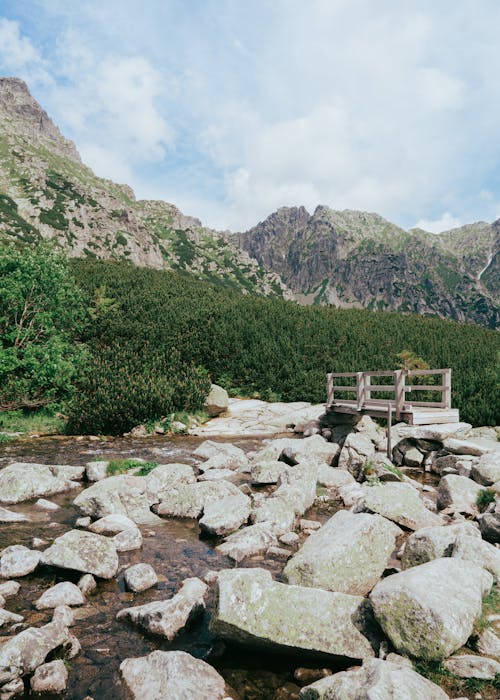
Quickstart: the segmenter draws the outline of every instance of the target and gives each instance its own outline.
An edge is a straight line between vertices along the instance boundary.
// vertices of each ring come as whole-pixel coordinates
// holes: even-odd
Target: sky
[[[131,185],[139,198],[167,200],[212,228],[240,231],[251,227],[281,206],[305,206],[311,213],[319,203],[335,208],[374,211],[406,229],[418,226],[435,233],[478,220],[491,221],[500,217],[500,41],[500,3],[496,0],[274,0],[99,0],[0,0],[0,75],[22,77],[38,101],[98,175]]]

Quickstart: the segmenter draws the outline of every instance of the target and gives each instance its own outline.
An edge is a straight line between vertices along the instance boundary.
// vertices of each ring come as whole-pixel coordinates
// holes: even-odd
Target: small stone
[[[289,532],[279,537],[279,541],[286,546],[291,546],[297,544],[300,540],[299,536],[294,532]]]
[[[87,480],[91,482],[95,482],[106,478],[107,474],[108,461],[93,461],[88,463],[87,463],[85,468]]]
[[[49,541],[40,538],[34,537],[32,540],[32,548],[37,549],[47,545]]]
[[[22,622],[24,620],[23,616],[13,613],[2,608],[0,608],[0,627],[1,627],[7,624],[18,623]]]
[[[74,584],[68,581],[59,583],[45,591],[35,602],[35,607],[39,610],[58,607],[64,605],[83,605],[85,601],[81,590]]]
[[[142,547],[142,535],[140,530],[136,527],[121,531],[113,537],[112,541],[116,548],[116,552],[122,552],[135,550]]]
[[[500,658],[500,639],[493,630],[494,629],[487,628],[478,636],[474,643],[475,650],[486,656],[491,656]]]
[[[293,554],[288,550],[283,548],[272,546],[267,551],[267,556],[272,559],[280,561],[285,561],[289,559]]]
[[[88,529],[92,532],[104,535],[113,535],[132,528],[136,528],[136,523],[128,517],[122,514],[110,514],[97,520],[88,526]]]
[[[6,508],[0,507],[0,523],[23,522],[30,520],[27,516],[21,513],[17,513]]]
[[[125,570],[124,575],[125,582],[129,590],[136,592],[141,592],[157,584],[158,580],[156,573],[151,565],[144,563],[139,563]]]
[[[300,519],[299,522],[299,526],[301,530],[311,530],[309,531],[319,530],[321,527],[321,523],[318,521],[304,519]]]
[[[67,605],[58,605],[54,610],[52,620],[54,622],[58,622],[62,625],[68,627],[72,626],[74,623],[74,615],[72,609]]]
[[[59,506],[55,503],[46,499],[40,498],[35,502],[34,506],[42,510],[49,511],[54,511],[59,510],[60,506]]]
[[[61,693],[66,689],[68,678],[68,672],[63,660],[56,660],[41,665],[36,670],[30,682],[31,688],[33,692],[42,692]]]
[[[332,670],[327,668],[315,669],[301,667],[294,670],[294,678],[300,686],[308,685],[325,677],[332,675]]]
[[[493,680],[497,674],[500,674],[500,663],[492,659],[474,655],[465,655],[451,656],[442,663],[444,667],[453,674],[462,678],[476,678],[486,680]]]
[[[0,593],[4,598],[8,598],[17,595],[20,589],[21,584],[16,581],[7,581],[0,584]]]
[[[82,594],[86,596],[91,594],[97,589],[97,584],[94,577],[90,574],[84,574],[79,580],[77,585],[80,590]]]
[[[34,571],[40,561],[41,553],[36,551],[31,550],[21,545],[13,545],[3,549],[0,561],[0,576],[3,578],[15,578],[27,575]]]

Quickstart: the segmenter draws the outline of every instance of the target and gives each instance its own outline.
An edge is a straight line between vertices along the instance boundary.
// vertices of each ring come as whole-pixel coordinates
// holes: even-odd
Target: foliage
[[[476,504],[478,508],[481,512],[485,510],[490,503],[495,503],[496,497],[495,491],[491,489],[481,489],[478,493],[476,499]]]
[[[139,476],[145,476],[158,466],[158,462],[144,462],[134,459],[111,459],[108,464],[106,470],[107,475],[110,476],[125,473],[133,468],[138,470],[134,473]]]
[[[8,411],[4,411],[0,413],[0,430],[7,432],[36,433],[45,434],[57,434],[63,432],[65,423],[63,416],[50,405],[36,411],[24,409],[20,409]]]
[[[495,584],[489,593],[482,597],[482,602],[481,615],[475,620],[473,631],[473,636],[478,636],[491,625],[489,618],[491,615],[498,614],[500,603],[500,595],[497,587]]]
[[[409,350],[404,350],[396,354],[398,361],[397,367],[406,370],[426,370],[430,369],[430,365],[422,358],[416,355],[413,351]]]
[[[392,312],[300,306],[294,303],[245,295],[169,272],[136,267],[117,261],[80,260],[71,262],[77,279],[91,297],[100,285],[111,291],[117,307],[89,327],[86,339],[96,349],[95,370],[102,373],[101,347],[114,349],[111,355],[142,356],[147,342],[146,362],[152,350],[165,358],[177,353],[180,365],[206,368],[215,383],[223,383],[226,389],[236,387],[249,397],[256,391],[263,397],[274,392],[285,401],[306,400],[319,403],[325,401],[325,376],[328,371],[386,370],[394,368],[395,356],[411,349],[416,358],[423,358],[433,368],[452,367],[452,403],[460,410],[462,419],[477,425],[495,425],[500,413],[498,383],[499,334],[473,325],[416,315],[404,315]],[[115,392],[101,412],[117,410],[127,389],[127,380],[123,379],[122,394]],[[173,409],[156,407],[156,412],[137,411],[142,420],[169,414]],[[171,403],[177,408],[186,408],[178,398]],[[143,379],[147,372],[139,367]],[[92,429],[90,419],[84,424]]]
[[[0,246],[0,410],[43,406],[57,399],[61,399],[71,394],[74,379],[84,364],[86,355],[85,349],[78,341],[86,320],[85,295],[75,284],[64,256],[48,243],[41,243],[37,247],[20,249],[12,245]]]

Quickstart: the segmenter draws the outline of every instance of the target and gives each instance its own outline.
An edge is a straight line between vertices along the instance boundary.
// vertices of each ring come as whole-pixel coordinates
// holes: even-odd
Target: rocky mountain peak
[[[72,142],[64,138],[62,134],[36,100],[32,97],[26,84],[23,80],[11,77],[0,78],[0,121],[2,125],[2,131],[14,139],[46,147],[52,152],[81,164],[81,159],[75,146]]]

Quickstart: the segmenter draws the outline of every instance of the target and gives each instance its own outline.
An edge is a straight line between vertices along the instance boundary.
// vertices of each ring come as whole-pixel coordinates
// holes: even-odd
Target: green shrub
[[[496,497],[495,492],[491,489],[481,489],[478,493],[476,499],[476,504],[478,508],[481,512],[487,508],[489,504],[494,503]]]
[[[141,476],[145,476],[158,466],[158,462],[144,462],[134,459],[111,459],[108,464],[106,470],[107,475],[111,476],[125,473],[132,469],[137,469],[136,475]]]

